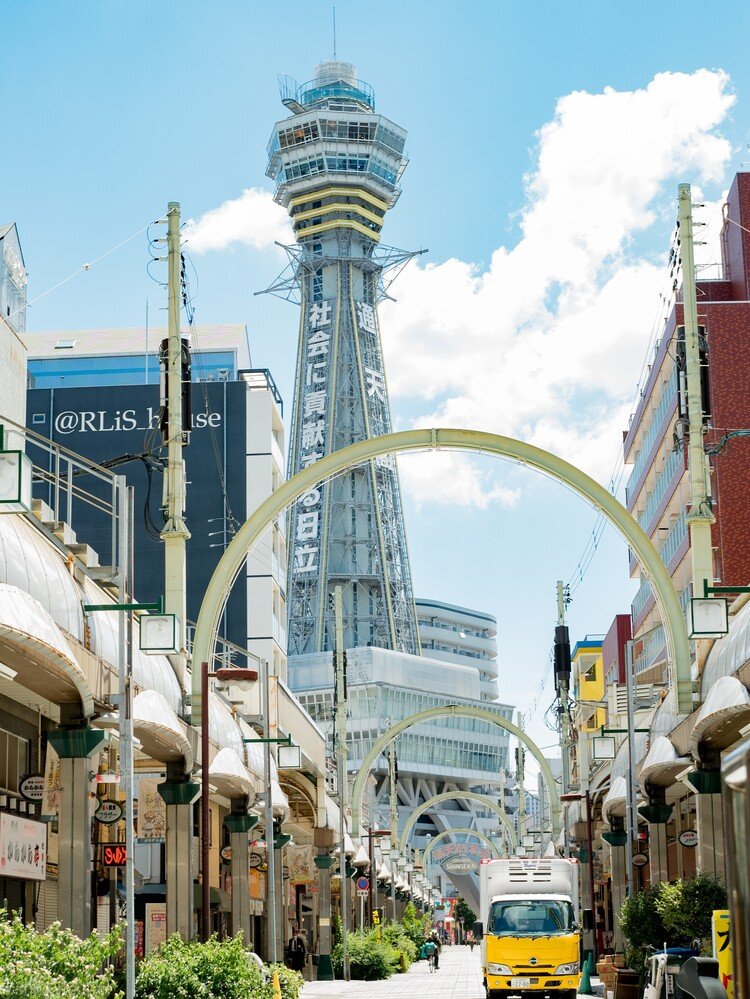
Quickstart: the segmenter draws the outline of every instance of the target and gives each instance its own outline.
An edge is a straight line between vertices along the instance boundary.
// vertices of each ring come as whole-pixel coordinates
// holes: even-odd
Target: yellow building
[[[574,696],[579,706],[579,712],[577,718],[577,726],[581,732],[590,733],[595,731],[605,724],[606,714],[604,705],[605,691],[604,665],[602,651],[603,639],[600,635],[592,636],[587,635],[583,640],[576,643],[572,653],[573,681]]]

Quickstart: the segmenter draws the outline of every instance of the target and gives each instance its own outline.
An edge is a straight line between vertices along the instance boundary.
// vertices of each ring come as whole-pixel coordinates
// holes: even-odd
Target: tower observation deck
[[[390,433],[391,420],[377,311],[384,268],[409,256],[378,248],[386,211],[395,204],[400,192],[398,182],[408,162],[404,155],[406,131],[376,112],[373,91],[348,63],[326,62],[317,67],[314,80],[299,86],[287,78],[280,79],[282,102],[293,114],[275,125],[268,148],[268,175],[275,183],[275,200],[289,210],[297,246],[289,248],[293,271],[291,285],[302,303],[288,468],[291,475],[355,441]],[[300,497],[291,511],[289,527],[288,616],[288,655],[295,656],[330,650],[334,643],[332,596],[335,586],[342,585],[345,648],[369,645],[418,654],[419,641],[396,463],[390,455],[356,467]]]

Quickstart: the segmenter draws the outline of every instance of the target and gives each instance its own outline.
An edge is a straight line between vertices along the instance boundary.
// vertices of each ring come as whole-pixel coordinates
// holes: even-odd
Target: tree
[[[458,921],[462,922],[465,929],[470,929],[473,923],[478,918],[466,900],[460,895],[455,902],[455,916]]]

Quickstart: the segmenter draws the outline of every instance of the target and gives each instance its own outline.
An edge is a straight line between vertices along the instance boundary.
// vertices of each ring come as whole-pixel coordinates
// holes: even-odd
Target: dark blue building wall
[[[224,507],[222,476],[226,485],[229,510],[239,524],[246,518],[246,389],[244,382],[194,383],[192,402],[193,415],[190,445],[184,450],[187,480],[187,525],[192,537],[187,543],[187,603],[189,620],[196,621],[204,590],[224,550]],[[100,464],[119,457],[152,451],[155,456],[167,457],[158,428],[159,388],[150,384],[129,386],[35,389],[28,390],[27,420],[29,428]],[[135,595],[141,600],[152,600],[164,593],[164,556],[162,543],[146,530],[146,506],[157,529],[162,529],[162,472],[152,471],[150,496],[148,471],[141,460],[132,460],[116,468],[134,488]],[[88,504],[74,503],[72,521],[78,539],[97,551],[101,565],[111,564],[111,520]],[[246,580],[241,573],[232,591],[220,633],[245,648],[247,633]],[[100,495],[103,487],[88,476],[76,478],[76,485]],[[37,464],[48,464],[50,459],[29,446],[29,457]],[[49,501],[47,484],[39,483],[34,486],[34,496]]]

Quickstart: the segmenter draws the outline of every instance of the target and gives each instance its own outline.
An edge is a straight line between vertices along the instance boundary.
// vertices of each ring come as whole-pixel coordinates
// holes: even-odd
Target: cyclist
[[[433,940],[429,938],[423,943],[420,952],[420,957],[426,958],[431,973],[436,969],[436,961],[437,949]]]

